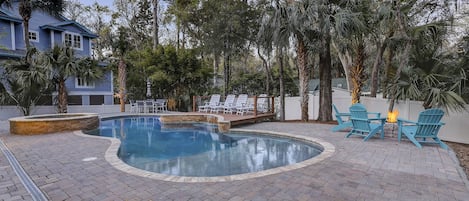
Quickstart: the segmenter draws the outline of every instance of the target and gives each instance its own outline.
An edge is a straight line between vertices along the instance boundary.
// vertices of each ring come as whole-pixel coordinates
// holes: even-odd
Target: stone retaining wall
[[[55,114],[47,115],[42,115],[23,117],[13,118],[9,119],[10,125],[10,134],[27,135],[32,135],[52,133],[62,132],[66,131],[83,130],[87,130],[96,129],[99,125],[99,119],[97,114],[89,114],[82,113],[78,114],[71,114],[59,115]],[[47,118],[49,116],[52,118]]]

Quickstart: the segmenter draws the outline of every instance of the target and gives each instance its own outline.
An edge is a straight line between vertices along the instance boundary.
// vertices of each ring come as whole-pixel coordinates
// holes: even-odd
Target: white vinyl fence
[[[120,105],[84,105],[86,106],[78,105],[70,105],[66,108],[68,108],[68,113],[115,113],[120,111]],[[0,120],[7,120],[13,117],[23,116],[20,110],[15,106],[0,106]],[[57,113],[57,106],[37,106],[32,109],[31,113],[32,115],[47,114],[53,114]],[[129,111],[130,107],[129,105],[126,105],[126,111]]]
[[[446,113],[442,120],[445,124],[441,129],[439,135],[442,140],[469,144],[469,112],[465,111],[459,112],[450,112]],[[394,109],[399,111],[398,118],[408,119],[416,122],[419,114],[424,109],[421,101],[399,101],[394,105]],[[389,100],[380,98],[361,97],[361,103],[365,105],[368,111],[376,112],[380,112],[382,117],[386,117],[389,104]],[[300,120],[301,118],[300,97],[287,97],[285,101],[286,102],[285,115],[286,120]],[[333,97],[333,102],[337,107],[340,112],[347,112],[351,104],[351,98],[348,93],[334,92]],[[313,120],[317,119],[319,110],[319,95],[309,95],[309,119]],[[335,113],[333,110],[333,117],[335,120]],[[469,104],[465,107],[469,110]]]
[[[444,115],[443,122],[447,123],[445,124],[440,131],[440,135],[441,139],[454,142],[469,144],[469,113],[465,111],[466,112],[451,112]],[[413,101],[400,101],[395,104],[394,109],[398,109],[399,113],[397,117],[416,121],[419,113],[424,110],[421,102]],[[67,107],[69,113],[117,113],[121,110],[119,105],[96,105],[76,106],[72,105]],[[377,112],[381,112],[382,116],[386,117],[389,103],[387,99],[365,97],[361,97],[361,103],[365,105],[368,111]],[[287,97],[285,101],[285,116],[286,120],[300,120],[301,118],[300,97]],[[351,104],[351,96],[346,92],[335,89],[333,96],[333,102],[341,112],[348,112],[348,108]],[[12,117],[22,116],[22,113],[14,106],[0,106],[0,120],[6,120]],[[309,100],[309,119],[314,120],[318,118],[319,104],[319,95],[310,95]],[[32,114],[52,114],[56,113],[56,106],[38,106],[33,109]],[[130,107],[128,104],[125,111],[129,111]],[[335,114],[333,110],[333,117],[335,120]],[[469,109],[469,105],[465,107]]]

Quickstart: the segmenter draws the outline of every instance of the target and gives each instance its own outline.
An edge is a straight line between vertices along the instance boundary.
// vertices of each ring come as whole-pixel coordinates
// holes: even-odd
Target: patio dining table
[[[164,107],[164,102],[157,100],[148,99],[146,100],[137,100],[136,103],[138,108],[137,111],[141,113],[157,113],[159,109],[161,109],[163,105]]]

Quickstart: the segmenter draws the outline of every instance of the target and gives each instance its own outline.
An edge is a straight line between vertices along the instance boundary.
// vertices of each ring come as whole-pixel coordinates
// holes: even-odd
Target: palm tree
[[[127,39],[128,37],[128,31],[124,26],[123,28],[122,26],[118,28],[118,36],[116,41],[113,41],[113,48],[119,59],[118,62],[118,78],[119,92],[120,106],[120,110],[121,112],[125,112],[126,93],[127,93],[126,85],[127,79],[127,74],[125,57],[129,50],[130,46],[130,45]]]
[[[449,3],[435,0],[432,1],[425,1],[395,2],[391,7],[395,23],[395,29],[390,41],[392,45],[390,57],[394,57],[399,60],[397,69],[395,69],[394,78],[391,79],[387,87],[390,101],[388,112],[394,112],[394,104],[397,99],[405,97],[401,94],[406,89],[401,89],[402,82],[401,76],[406,76],[400,72],[411,67],[418,67],[409,62],[411,55],[416,56],[414,54],[428,50],[432,51],[428,58],[421,58],[426,61],[434,56],[436,48],[427,49],[429,45],[436,44],[441,44],[443,32],[439,29],[446,26],[443,22],[447,21],[452,18],[452,14],[449,9]],[[426,64],[429,67],[436,65],[438,61],[432,61]],[[421,48],[415,49],[421,42],[422,44]],[[391,74],[388,68],[386,74]],[[398,56],[393,54],[400,51]],[[441,102],[440,105],[445,103]],[[448,106],[451,108],[454,106]]]
[[[65,81],[69,78],[73,76],[80,76],[81,79],[88,81],[92,81],[103,77],[103,73],[97,65],[96,61],[89,58],[79,58],[75,57],[73,49],[71,47],[59,46],[56,45],[51,49],[41,54],[38,59],[41,66],[49,73],[49,78],[57,85],[58,93],[58,113],[67,113],[67,107],[68,103],[67,96],[67,90],[65,85]]]
[[[308,113],[308,104],[309,100],[308,87],[308,82],[310,78],[310,66],[313,64],[308,64],[308,59],[316,53],[319,53],[320,60],[319,64],[321,84],[320,95],[320,104],[319,121],[327,121],[332,119],[332,110],[329,104],[332,102],[331,75],[330,69],[331,65],[330,48],[329,50],[330,38],[330,20],[328,1],[322,1],[318,2],[314,1],[276,1],[273,5],[273,9],[272,20],[269,22],[274,29],[273,34],[274,41],[280,41],[287,44],[291,36],[296,40],[297,65],[299,72],[299,88],[301,99],[301,118],[303,122],[309,120]]]
[[[152,0],[153,10],[153,36],[152,34],[153,42],[153,49],[156,49],[159,43],[159,41],[158,36],[159,38],[158,31],[159,27],[158,22],[158,8],[159,0]]]
[[[331,52],[330,48],[331,44],[332,16],[333,11],[332,9],[331,2],[327,0],[326,1],[322,0],[324,1],[319,1],[316,9],[317,15],[318,28],[319,32],[318,33],[320,41],[318,47],[320,47],[319,52],[319,61],[320,93],[318,121],[332,121],[332,109],[331,105],[332,101],[332,90],[331,59]]]
[[[261,16],[263,16],[261,19],[260,26],[257,37],[258,48],[263,49],[270,54],[275,47],[276,51],[276,55],[279,66],[279,89],[280,101],[279,105],[280,121],[285,121],[285,95],[284,78],[283,80],[284,72],[284,50],[289,44],[289,38],[291,33],[287,31],[288,18],[285,7],[280,5],[280,1],[278,0],[268,5],[266,5]],[[269,72],[268,68],[265,63],[267,73]]]
[[[23,25],[24,37],[26,48],[30,48],[29,35],[29,21],[31,18],[32,12],[34,9],[38,9],[44,11],[53,15],[58,15],[63,12],[65,5],[64,0],[19,0],[18,10],[23,20]],[[0,5],[6,4],[7,6],[11,6],[13,2],[18,2],[14,0],[0,0]]]
[[[431,25],[421,26],[412,33],[412,37],[414,41],[409,60],[409,66],[403,68],[395,85],[391,85],[392,96],[396,97],[396,99],[407,99],[423,101],[423,107],[426,109],[434,107],[443,107],[447,110],[451,110],[460,111],[464,109],[466,103],[459,93],[460,86],[466,78],[465,71],[455,63],[453,55],[441,51],[441,47],[443,42],[446,31],[444,27],[439,24],[429,24]]]
[[[288,1],[284,2],[276,1],[273,10],[272,18],[269,22],[275,31],[273,33],[273,39],[281,42],[280,48],[284,47],[290,37],[294,37],[296,40],[297,64],[299,73],[299,88],[301,99],[301,121],[308,121],[308,107],[309,97],[308,92],[309,70],[307,62],[308,52],[308,47],[312,42],[310,33],[314,31],[310,29],[313,28],[313,20],[312,22],[307,13],[311,11],[312,6],[310,1],[304,2],[298,2]]]
[[[3,78],[6,82],[6,86],[0,81],[0,103],[5,104],[14,103],[22,112],[26,116],[30,115],[32,107],[38,103],[43,95],[50,93],[52,86],[49,81],[47,76],[47,72],[39,65],[37,60],[39,53],[34,47],[27,50],[27,55],[19,60],[12,60],[6,63],[4,76]]]
[[[370,29],[367,25],[367,22],[370,21],[364,13],[365,11],[369,10],[369,2],[360,1],[359,3],[350,4],[346,7],[340,8],[334,16],[335,28],[334,26],[338,41],[339,39],[342,43],[339,49],[339,54],[350,55],[350,63],[344,65],[351,65],[349,68],[350,72],[349,73],[352,86],[352,104],[360,101],[361,90],[364,80],[364,63],[366,58],[365,49],[365,40]]]

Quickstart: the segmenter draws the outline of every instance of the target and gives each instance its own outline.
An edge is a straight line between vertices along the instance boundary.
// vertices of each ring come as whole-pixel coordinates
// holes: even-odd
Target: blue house
[[[93,45],[92,40],[98,37],[98,36],[79,23],[68,19],[62,16],[54,16],[39,10],[34,10],[30,19],[28,32],[31,46],[35,47],[42,51],[47,50],[56,45],[70,45],[75,51],[75,55],[79,57],[93,57]],[[81,79],[79,76],[70,78],[66,81],[66,85],[68,93],[68,101],[70,105],[92,105],[113,104],[113,80],[112,71],[105,72],[104,78],[98,81],[92,81]],[[15,58],[19,58],[25,55],[26,49],[24,40],[23,23],[22,19],[18,12],[18,4],[14,3],[11,7],[4,6],[0,7],[0,61]],[[53,96],[57,95],[56,91]]]

